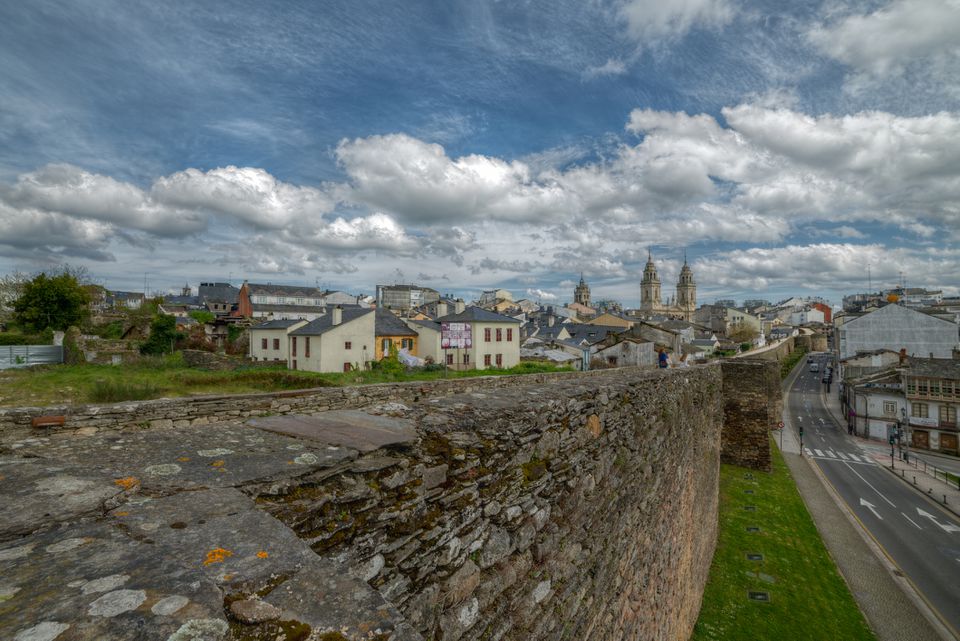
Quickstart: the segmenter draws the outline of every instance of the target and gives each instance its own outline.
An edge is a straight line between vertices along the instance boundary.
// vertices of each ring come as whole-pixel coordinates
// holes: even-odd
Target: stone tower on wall
[[[647,313],[658,313],[662,305],[661,298],[661,282],[652,259],[652,254],[648,249],[648,261],[645,266],[641,283],[641,300],[640,311]]]
[[[581,273],[580,281],[574,292],[574,302],[590,308],[590,288],[585,282]]]
[[[692,271],[687,262],[685,254],[683,264],[676,289],[676,306],[683,314],[685,320],[691,321],[696,307],[696,285]]]

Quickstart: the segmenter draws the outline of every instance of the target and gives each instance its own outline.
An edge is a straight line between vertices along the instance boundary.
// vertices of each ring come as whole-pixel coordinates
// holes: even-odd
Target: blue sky
[[[674,283],[686,250],[702,300],[842,294],[866,289],[868,266],[874,286],[893,286],[903,272],[906,283],[959,293],[960,145],[960,4],[946,0],[798,3],[701,0],[363,2],[34,2],[0,4],[0,272],[35,271],[62,262],[83,265],[109,287],[165,290],[209,280],[313,283],[367,293],[383,282],[416,282],[468,297],[493,286],[549,301],[566,301],[581,270],[597,296],[636,305],[647,248],[652,247],[665,283]]]

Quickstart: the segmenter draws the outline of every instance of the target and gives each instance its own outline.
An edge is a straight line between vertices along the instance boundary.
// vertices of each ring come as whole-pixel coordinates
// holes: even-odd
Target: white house
[[[960,341],[960,329],[956,323],[898,305],[890,304],[857,317],[845,316],[838,317],[839,324],[836,328],[836,347],[839,359],[846,359],[860,352],[887,349],[897,351],[905,349],[908,356],[939,358],[952,358],[954,349]]]
[[[640,367],[652,367],[656,365],[657,356],[654,350],[654,343],[634,338],[624,337],[612,345],[600,348],[595,353],[593,358],[603,361],[605,364],[617,367],[625,367],[629,366]]]
[[[475,306],[469,306],[462,313],[448,315],[437,319],[442,325],[455,324],[470,326],[472,340],[469,347],[441,344],[446,364],[453,369],[484,369],[492,367],[509,368],[519,364],[520,356],[520,324],[518,320],[479,308]]]
[[[288,359],[288,342],[287,337],[290,332],[306,325],[308,321],[304,320],[281,319],[264,322],[265,323],[249,328],[249,356],[252,361],[281,361],[286,363]]]
[[[375,357],[375,308],[347,308],[333,307],[329,313],[306,324],[288,334],[288,368],[320,372],[341,372],[365,368]]]
[[[428,359],[434,363],[442,363],[444,358],[441,348],[441,327],[439,322],[428,320],[421,320],[401,319],[407,326],[418,334],[418,351],[417,356],[426,360]]]
[[[825,315],[821,310],[811,307],[799,309],[791,313],[789,321],[791,325],[803,325],[811,323],[821,323],[825,322]]]

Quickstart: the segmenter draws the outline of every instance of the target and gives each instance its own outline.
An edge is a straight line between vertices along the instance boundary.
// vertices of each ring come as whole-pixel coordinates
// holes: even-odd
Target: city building
[[[287,338],[289,333],[306,325],[308,321],[301,319],[280,319],[266,322],[249,328],[249,345],[248,356],[255,361],[278,361],[287,362],[289,353],[289,343]]]
[[[323,293],[320,289],[312,287],[249,283],[245,280],[238,293],[237,309],[230,314],[241,318],[270,320],[291,319],[299,319],[314,320],[326,313]]]
[[[437,319],[441,324],[457,323],[469,325],[471,336],[471,345],[467,347],[449,347],[444,349],[444,358],[447,366],[453,369],[486,369],[491,367],[510,368],[519,364],[520,335],[520,321],[474,306],[469,306],[462,312],[445,316]]]
[[[378,307],[400,311],[405,311],[438,301],[440,297],[439,292],[430,288],[413,285],[377,285],[376,292],[376,303]]]
[[[692,320],[696,305],[696,285],[692,272],[685,258],[678,280],[675,297],[668,304],[663,303],[661,295],[661,282],[652,258],[652,253],[648,252],[648,261],[645,266],[641,283],[641,303],[638,311],[642,316],[665,315],[680,318],[687,320]]]
[[[398,350],[405,349],[412,356],[418,356],[417,347],[419,333],[411,328],[388,309],[376,308],[375,331],[376,340],[375,357],[377,361],[389,356],[391,346]]]
[[[909,358],[906,367],[901,370],[907,406],[908,436],[913,447],[958,455],[958,431],[957,414],[960,407],[960,359]]]
[[[375,356],[375,310],[371,308],[342,308],[338,306],[331,308],[330,312],[288,333],[288,368],[319,372],[342,372],[364,369]]]
[[[861,315],[841,314],[834,319],[835,344],[838,360],[846,359],[859,353],[881,349],[899,350],[905,349],[908,356],[936,358],[951,358],[960,341],[960,329],[956,323],[895,304],[888,305]]]

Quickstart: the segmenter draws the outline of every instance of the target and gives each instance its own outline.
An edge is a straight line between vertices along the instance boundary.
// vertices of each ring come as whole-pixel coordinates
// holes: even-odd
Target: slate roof
[[[209,301],[217,302],[236,303],[238,300],[239,292],[238,288],[228,283],[215,282],[213,283],[201,283],[198,289],[198,298],[202,304]]]
[[[960,379],[960,359],[939,359],[908,357],[909,370],[906,372],[910,376],[950,379],[956,380]]]
[[[519,320],[506,316],[485,310],[476,306],[469,306],[462,312],[458,314],[450,314],[436,320],[444,322],[488,322],[511,323],[521,324]]]
[[[552,326],[542,326],[536,327],[536,334],[532,335],[542,339],[556,339],[563,330],[568,329],[568,326],[563,324],[556,324]]]
[[[267,330],[286,329],[302,321],[299,319],[278,319],[276,320],[271,320],[255,326],[250,329],[260,329]]]
[[[320,335],[334,328],[357,319],[367,314],[376,312],[373,308],[343,308],[342,313],[341,324],[336,326],[332,325],[332,318],[333,314],[329,312],[325,315],[290,333],[289,336],[311,336]]]
[[[627,328],[610,326],[583,324],[576,324],[572,325],[563,325],[571,336],[570,340],[575,342],[586,341],[591,344],[599,342],[603,340],[610,334],[620,334],[627,331]]]
[[[252,306],[253,311],[260,312],[285,312],[322,313],[325,307],[318,305],[305,305],[283,304],[263,304],[253,303]]]
[[[377,308],[375,322],[375,336],[418,336],[417,332],[409,327],[399,318],[388,310]]]
[[[441,327],[439,322],[431,320],[408,320],[407,322],[411,323],[431,329],[436,331],[440,331]]]
[[[247,283],[248,292],[250,296],[258,295],[321,298],[323,297],[323,291],[318,288],[312,287]]]

